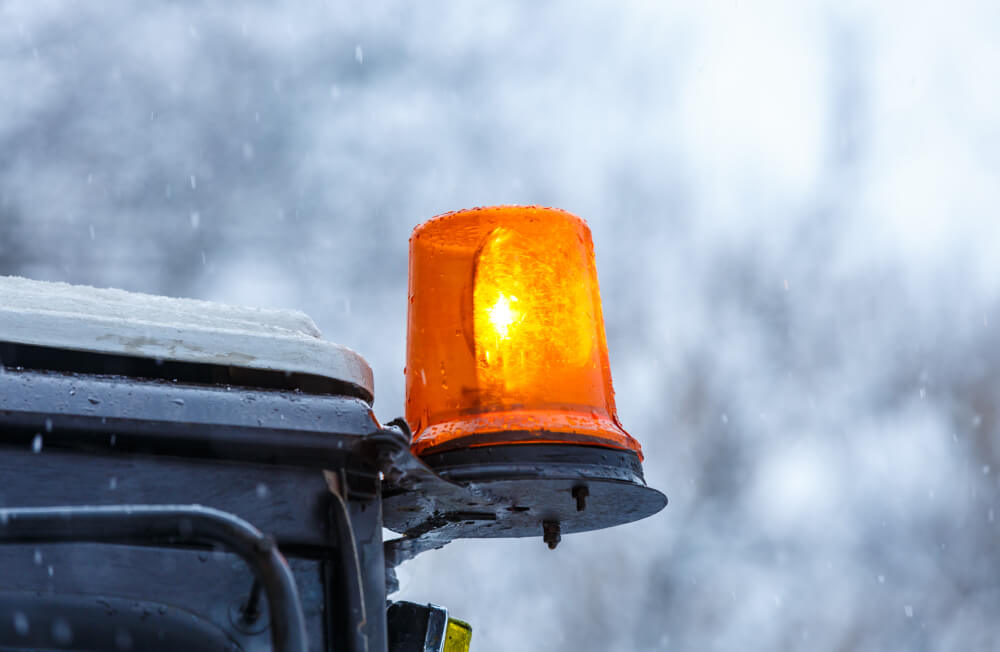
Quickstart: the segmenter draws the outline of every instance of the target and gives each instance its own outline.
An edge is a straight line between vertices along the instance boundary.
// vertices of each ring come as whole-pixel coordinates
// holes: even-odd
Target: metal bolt
[[[543,521],[543,539],[550,550],[555,550],[561,539],[561,532],[560,523],[557,521]]]
[[[572,491],[572,495],[576,500],[577,511],[584,511],[586,507],[586,499],[589,495],[588,487],[583,485],[575,487]]]

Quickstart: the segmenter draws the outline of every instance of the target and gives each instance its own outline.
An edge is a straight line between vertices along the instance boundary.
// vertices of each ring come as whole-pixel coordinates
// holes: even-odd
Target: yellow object
[[[443,652],[469,652],[471,643],[472,629],[468,623],[460,620],[449,618],[447,626],[446,637]]]

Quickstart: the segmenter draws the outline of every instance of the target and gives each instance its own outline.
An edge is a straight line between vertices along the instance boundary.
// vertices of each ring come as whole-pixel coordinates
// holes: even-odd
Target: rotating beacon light
[[[551,548],[559,542],[560,534],[601,528],[645,518],[666,506],[666,496],[644,484],[640,444],[621,427],[616,412],[591,235],[585,221],[560,209],[500,205],[442,214],[417,227],[411,236],[405,417],[414,433],[410,449],[443,478],[462,485],[474,482],[493,496],[503,496],[509,507],[483,506],[473,501],[453,508],[456,516],[447,526],[447,537],[543,536]],[[429,525],[410,515],[422,507],[404,493],[387,499],[387,519],[398,521],[399,531],[424,531]]]
[[[440,215],[417,227],[410,240],[410,268],[406,419],[414,432],[413,453],[420,455],[467,447],[541,443],[582,444],[631,451],[642,457],[639,443],[622,429],[616,414],[591,235],[585,221],[567,212],[549,208],[504,206],[466,210]]]

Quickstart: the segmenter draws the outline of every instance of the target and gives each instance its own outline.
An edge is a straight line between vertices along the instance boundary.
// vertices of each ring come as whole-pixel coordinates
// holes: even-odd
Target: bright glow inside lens
[[[495,304],[491,307],[487,309],[490,324],[492,325],[499,339],[507,339],[512,325],[519,321],[522,316],[514,307],[518,300],[517,297],[509,297],[501,293]]]
[[[592,388],[575,386],[572,379],[561,380],[567,372],[577,374],[579,369],[597,368],[598,363],[594,323],[594,289],[588,278],[575,272],[587,263],[571,229],[558,222],[551,226],[551,239],[533,238],[516,227],[501,226],[493,229],[484,240],[475,257],[473,297],[473,335],[480,397],[488,405],[513,402],[522,404],[547,402],[554,382],[568,388],[568,393],[581,394]],[[603,397],[583,395],[576,402],[583,405]],[[570,246],[557,246],[567,240]]]

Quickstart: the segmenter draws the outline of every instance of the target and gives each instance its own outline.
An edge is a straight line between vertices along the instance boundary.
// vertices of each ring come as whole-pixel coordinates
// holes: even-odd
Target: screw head
[[[543,540],[548,546],[550,550],[555,550],[558,544],[561,540],[561,529],[559,521],[543,521]]]

